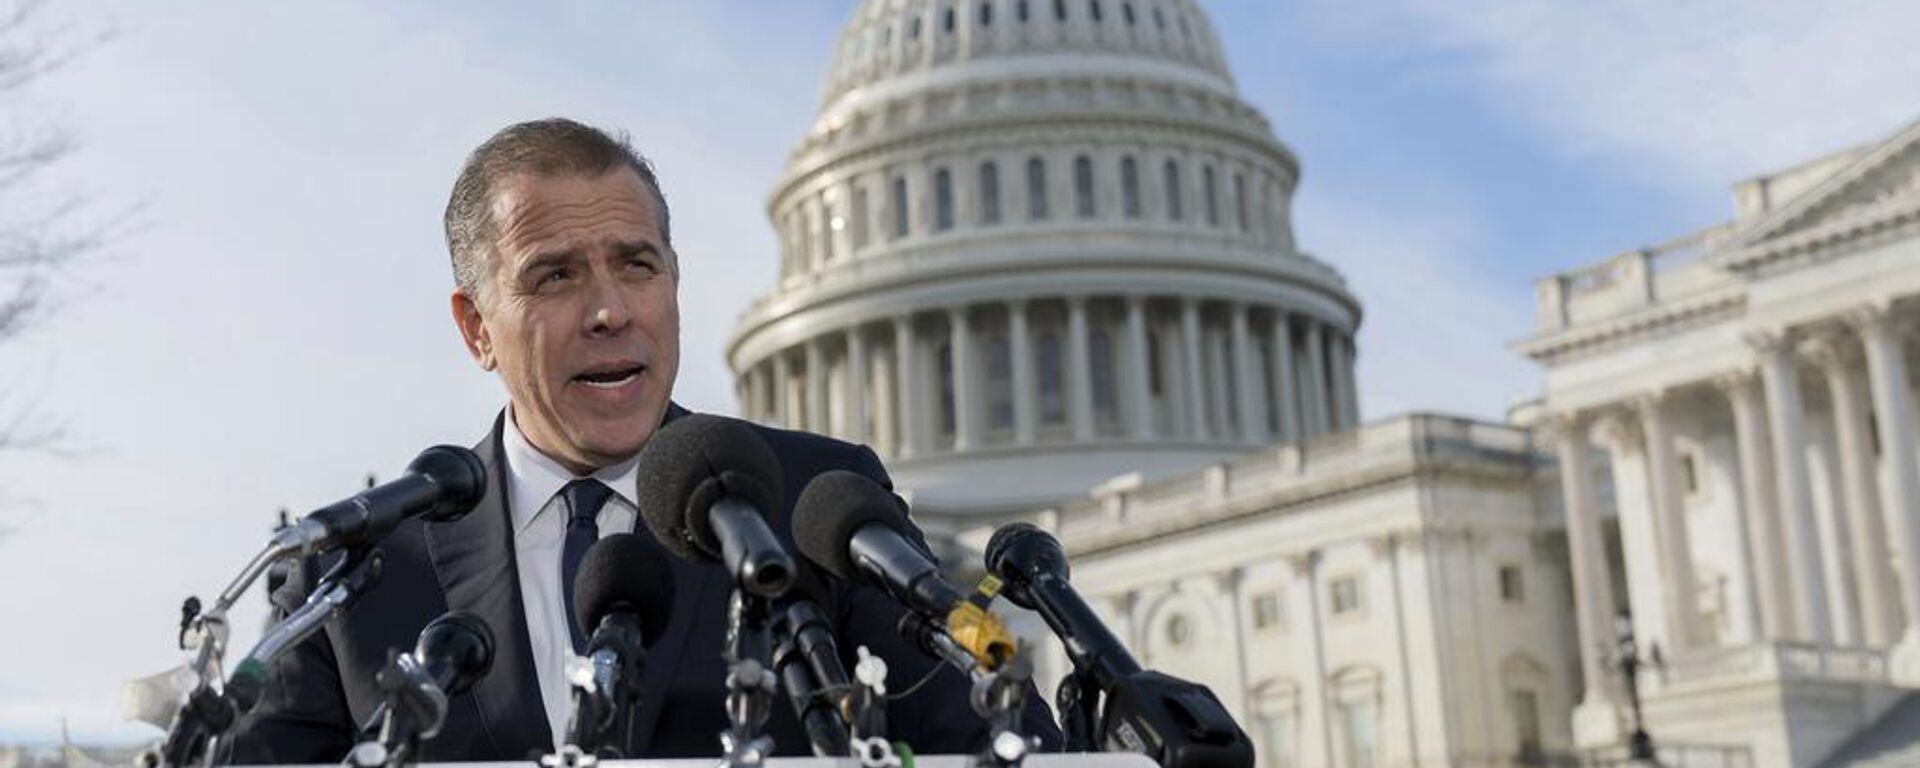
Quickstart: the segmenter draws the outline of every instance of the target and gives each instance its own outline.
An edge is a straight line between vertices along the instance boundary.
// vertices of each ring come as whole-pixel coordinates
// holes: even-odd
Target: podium
[[[1135,753],[1048,753],[1030,755],[1022,764],[1031,768],[1159,768],[1147,755]],[[598,768],[716,768],[720,765],[719,757],[666,759],[602,760],[597,762]],[[861,768],[860,762],[850,757],[776,757],[764,761],[765,768]],[[916,755],[912,762],[913,768],[975,768],[975,755]],[[519,761],[443,763],[419,763],[418,768],[527,768],[540,765],[536,760]],[[340,768],[338,763],[309,766],[271,766],[266,768]]]

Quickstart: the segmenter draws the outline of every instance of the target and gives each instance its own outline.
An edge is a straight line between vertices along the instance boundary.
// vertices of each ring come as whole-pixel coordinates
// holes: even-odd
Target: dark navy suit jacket
[[[339,761],[353,744],[358,728],[383,701],[373,679],[392,649],[410,650],[425,624],[449,610],[470,611],[485,620],[495,636],[495,658],[490,673],[452,702],[440,735],[422,746],[421,761],[517,760],[552,751],[552,739],[531,657],[514,556],[499,419],[489,436],[474,449],[488,468],[488,493],[472,512],[452,522],[407,521],[378,545],[385,555],[384,576],[353,608],[274,662],[263,698],[228,742],[234,763],[327,763]],[[664,634],[650,647],[628,757],[718,757],[718,734],[726,728],[723,650],[730,581],[722,566],[669,558],[677,581],[674,610]],[[864,645],[888,661],[890,693],[903,691],[931,671],[934,676],[922,689],[888,704],[889,735],[923,754],[978,751],[988,728],[969,706],[966,676],[937,662],[900,637],[895,627],[904,609],[878,589],[835,582],[804,567],[800,585],[814,596],[832,622],[849,671],[857,646]],[[813,476],[834,468],[860,472],[891,488],[885,469],[870,449],[808,433],[755,427],[782,462],[787,507],[771,515],[776,532],[793,547],[786,521],[794,498]],[[804,732],[782,694],[766,727],[781,755],[809,754]],[[1031,695],[1023,726],[1056,750],[1060,737],[1040,696]],[[304,601],[309,579],[296,576],[270,597],[278,614]],[[686,413],[675,404],[667,419]],[[635,532],[652,543],[643,524]],[[320,573],[318,565],[296,571]]]

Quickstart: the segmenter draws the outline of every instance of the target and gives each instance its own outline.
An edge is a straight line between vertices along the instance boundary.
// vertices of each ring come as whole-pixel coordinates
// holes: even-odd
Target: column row
[[[1171,297],[1127,296],[1076,296],[955,306],[903,315],[825,333],[753,364],[741,376],[741,411],[751,419],[873,443],[885,454],[898,457],[987,446],[1094,441],[1099,439],[1262,443],[1299,440],[1352,427],[1359,422],[1350,333],[1309,317],[1266,306]]]
[[[1912,387],[1901,330],[1884,302],[1805,327],[1750,335],[1754,365],[1719,376],[1707,387],[1667,389],[1607,407],[1557,415],[1547,424],[1558,448],[1588,704],[1613,704],[1614,689],[1600,656],[1611,646],[1615,602],[1590,455],[1597,436],[1608,450],[1630,606],[1637,634],[1676,655],[1712,641],[1703,623],[1683,486],[1707,470],[1676,458],[1675,411],[1683,394],[1696,408],[1704,395],[1722,397],[1732,419],[1731,466],[1721,468],[1735,485],[1738,550],[1729,575],[1735,638],[1920,652],[1920,568],[1895,564],[1920,563],[1920,472]],[[1825,456],[1827,487],[1817,494],[1810,463]],[[1822,384],[1823,398],[1810,401],[1802,388],[1803,375]],[[1819,443],[1807,421],[1817,416],[1830,443]]]

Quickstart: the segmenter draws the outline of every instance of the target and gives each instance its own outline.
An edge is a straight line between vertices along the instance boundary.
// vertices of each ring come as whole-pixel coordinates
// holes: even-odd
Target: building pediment
[[[1778,201],[1771,209],[1737,232],[1717,259],[1726,267],[1739,269],[1806,252],[1831,243],[1908,221],[1920,214],[1920,121],[1916,121],[1885,141],[1861,153],[1820,182],[1812,184],[1788,200]]]

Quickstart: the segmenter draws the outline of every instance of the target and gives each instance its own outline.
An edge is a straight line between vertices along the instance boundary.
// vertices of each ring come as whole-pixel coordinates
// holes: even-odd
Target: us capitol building
[[[1737,185],[1731,222],[1537,283],[1537,326],[1514,348],[1546,369],[1546,388],[1499,423],[1418,413],[1360,422],[1353,373],[1361,305],[1336,269],[1296,245],[1289,214],[1300,162],[1237,91],[1208,18],[1192,0],[862,0],[836,42],[819,115],[773,186],[767,209],[781,241],[778,287],[744,311],[726,349],[743,416],[870,444],[883,456],[924,527],[972,563],[987,526],[1022,518],[1053,529],[1070,551],[1077,586],[1147,664],[1209,685],[1255,738],[1262,768],[1617,764],[1635,715],[1620,665],[1630,655],[1646,664],[1636,681],[1646,724],[1668,765],[1920,765],[1920,621],[1920,485],[1912,374],[1920,309],[1920,128]],[[1042,665],[1048,678],[1066,667],[1056,647]]]

